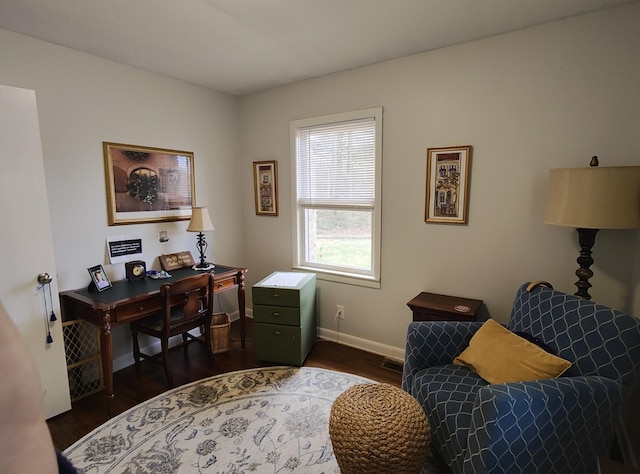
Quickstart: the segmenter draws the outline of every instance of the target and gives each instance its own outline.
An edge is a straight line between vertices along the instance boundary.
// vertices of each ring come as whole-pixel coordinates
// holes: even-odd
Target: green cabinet
[[[267,361],[301,366],[312,347],[317,336],[316,305],[316,275],[312,273],[288,272],[274,272],[252,287],[254,332],[254,346],[257,359]]]

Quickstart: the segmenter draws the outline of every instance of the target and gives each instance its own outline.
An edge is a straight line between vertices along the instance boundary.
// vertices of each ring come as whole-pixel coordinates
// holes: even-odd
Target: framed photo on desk
[[[90,275],[92,280],[92,284],[98,292],[104,291],[112,287],[112,284],[107,275],[102,265],[97,265],[87,269]]]

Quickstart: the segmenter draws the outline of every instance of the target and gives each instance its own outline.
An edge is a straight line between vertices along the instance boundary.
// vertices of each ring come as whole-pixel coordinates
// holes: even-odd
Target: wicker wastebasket
[[[419,403],[407,393],[392,385],[381,383],[370,383],[353,386],[341,394],[332,405],[329,424],[329,431],[335,457],[342,474],[369,473],[419,473],[428,456],[431,437],[427,419]]]
[[[229,350],[230,332],[230,326],[231,322],[228,313],[216,313],[212,315],[211,326],[211,349],[213,354],[225,352]]]

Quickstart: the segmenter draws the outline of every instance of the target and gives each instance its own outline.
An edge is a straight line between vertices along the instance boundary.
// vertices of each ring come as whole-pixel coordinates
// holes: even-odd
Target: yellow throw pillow
[[[536,345],[513,333],[492,319],[488,319],[471,339],[469,345],[452,363],[467,366],[485,380],[490,383],[497,384],[530,380],[555,378],[561,375],[571,366],[570,362],[547,352]]]

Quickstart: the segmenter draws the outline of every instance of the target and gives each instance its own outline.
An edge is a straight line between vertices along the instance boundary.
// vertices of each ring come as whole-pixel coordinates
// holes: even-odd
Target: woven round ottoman
[[[331,408],[329,424],[329,433],[337,463],[342,474],[367,473],[419,473],[426,459],[429,449],[431,437],[427,419],[419,403],[412,397],[401,389],[391,385],[382,383],[368,383],[353,386],[337,397]]]

